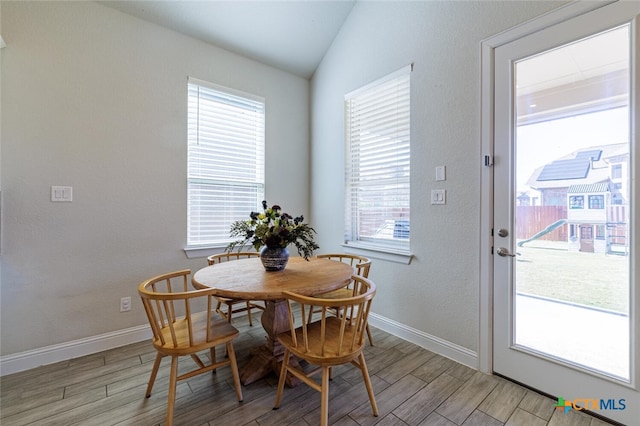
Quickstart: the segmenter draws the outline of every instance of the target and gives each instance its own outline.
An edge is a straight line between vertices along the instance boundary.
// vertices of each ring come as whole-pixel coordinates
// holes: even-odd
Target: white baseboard
[[[477,353],[468,349],[432,335],[423,332],[374,313],[370,313],[369,318],[369,323],[373,326],[417,345],[431,351],[474,369],[478,369],[478,358]]]
[[[87,355],[149,339],[151,339],[151,331],[149,325],[144,325],[135,327],[50,346],[0,357],[0,376],[6,375],[38,367]]]
[[[45,365],[63,361],[146,340],[151,338],[151,333],[149,325],[143,325],[91,337],[0,357],[0,376],[11,374]],[[371,313],[369,317],[370,324],[375,327],[404,339],[419,346],[477,370],[478,362],[477,353],[468,349],[410,327],[374,313]]]

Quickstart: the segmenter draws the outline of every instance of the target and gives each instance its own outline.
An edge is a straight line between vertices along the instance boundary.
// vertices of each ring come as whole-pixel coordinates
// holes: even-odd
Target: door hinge
[[[493,166],[493,160],[492,156],[488,155],[485,155],[484,158],[484,165],[485,167],[489,167]]]

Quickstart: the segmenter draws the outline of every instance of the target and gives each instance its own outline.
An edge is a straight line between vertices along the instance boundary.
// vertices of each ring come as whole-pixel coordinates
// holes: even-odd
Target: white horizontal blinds
[[[257,210],[264,196],[264,146],[265,104],[263,99],[189,78],[188,87],[188,246],[203,246],[228,242],[230,226],[233,221],[247,219],[250,212]]]
[[[408,66],[384,78],[370,84],[345,96],[346,132],[346,241],[365,241],[404,247],[408,249],[409,237],[410,197],[410,75],[411,67]]]

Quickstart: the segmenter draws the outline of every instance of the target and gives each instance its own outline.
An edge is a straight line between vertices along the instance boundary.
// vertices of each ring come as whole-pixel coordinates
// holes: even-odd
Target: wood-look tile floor
[[[350,365],[337,367],[330,385],[330,424],[344,426],[371,425],[431,425],[435,426],[472,425],[498,425],[553,426],[558,425],[603,426],[608,424],[575,410],[565,413],[554,409],[555,401],[498,377],[486,375],[372,327],[375,347],[368,346],[365,353],[379,410],[379,417],[373,416],[359,370]],[[123,347],[2,377],[0,383],[0,422],[2,426],[25,425],[161,425],[165,422],[169,359],[163,360],[151,398],[143,397],[156,352],[148,341]],[[305,385],[285,389],[280,409],[272,410],[276,392],[277,381],[275,375],[243,387],[244,401],[240,404],[236,399],[229,368],[222,368],[215,374],[205,374],[178,383],[174,422],[178,425],[248,425],[253,426],[280,425],[319,425],[320,394]],[[237,317],[233,323],[241,332],[234,344],[241,365],[248,358],[250,348],[264,341],[265,335],[258,319],[250,328],[246,317]],[[186,357],[182,362],[186,369],[192,361]]]

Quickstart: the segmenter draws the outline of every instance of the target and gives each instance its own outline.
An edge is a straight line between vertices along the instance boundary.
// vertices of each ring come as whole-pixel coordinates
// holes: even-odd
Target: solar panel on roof
[[[546,165],[542,170],[536,180],[539,181],[562,180],[573,179],[581,179],[587,177],[590,165],[590,159],[583,157],[579,158],[564,160],[558,160]]]
[[[576,154],[576,158],[584,158],[591,159],[595,161],[599,161],[602,153],[602,150],[589,150],[587,151],[583,151],[579,152]]]

